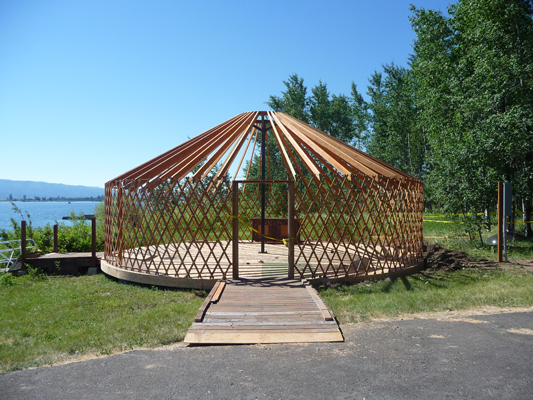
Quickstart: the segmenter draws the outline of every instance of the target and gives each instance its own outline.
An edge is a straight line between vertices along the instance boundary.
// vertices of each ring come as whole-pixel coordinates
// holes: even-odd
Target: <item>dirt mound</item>
[[[425,257],[427,261],[427,271],[450,271],[465,268],[488,269],[506,269],[520,267],[532,272],[533,272],[533,260],[517,260],[507,263],[499,263],[494,261],[484,260],[477,260],[469,257],[466,253],[450,250],[443,247],[436,243],[435,245],[425,246]]]

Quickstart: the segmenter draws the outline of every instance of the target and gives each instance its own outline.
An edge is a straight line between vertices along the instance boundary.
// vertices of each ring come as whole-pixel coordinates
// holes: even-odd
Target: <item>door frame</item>
[[[288,279],[294,279],[294,252],[295,234],[294,230],[295,226],[294,221],[295,214],[294,209],[294,181],[288,180],[234,180],[232,184],[232,265],[233,279],[239,279],[239,221],[238,217],[239,213],[239,209],[238,205],[239,201],[239,184],[253,183],[258,184],[266,183],[275,184],[283,184],[284,183],[288,185],[288,257]]]

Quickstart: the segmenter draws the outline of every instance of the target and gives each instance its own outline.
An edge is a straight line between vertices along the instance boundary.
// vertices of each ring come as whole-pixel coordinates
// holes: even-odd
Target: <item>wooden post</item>
[[[122,198],[123,192],[122,185],[122,181],[118,185],[117,203],[118,213],[117,223],[118,227],[117,244],[118,249],[117,253],[118,259],[118,266],[122,267],[123,253],[123,221]]]
[[[295,226],[294,221],[294,182],[290,181],[288,184],[288,241],[288,276],[290,279],[294,279],[294,250],[295,234],[294,230]]]
[[[110,229],[109,229],[113,222],[111,216],[111,212],[113,200],[113,191],[111,186],[108,181],[105,185],[105,192],[104,203],[105,201],[104,210],[104,260],[108,260],[106,256],[112,252],[112,242],[110,233]]]
[[[260,184],[261,194],[261,248],[260,253],[266,253],[265,248],[265,210],[266,206],[265,193],[265,186],[264,182]],[[266,176],[266,172],[265,165],[266,165],[265,158],[266,157],[265,153],[266,129],[266,123],[265,116],[263,116],[261,128],[261,180],[264,181]]]
[[[92,217],[91,219],[92,231],[92,267],[95,268],[97,267],[96,250],[96,217]]]
[[[239,256],[238,252],[239,230],[239,226],[238,215],[239,209],[238,204],[239,198],[238,183],[234,181],[232,184],[232,200],[233,204],[232,209],[232,226],[233,230],[232,247],[233,278],[234,279],[239,279]]]
[[[499,181],[498,184],[498,207],[497,211],[498,225],[497,251],[497,259],[499,263],[503,261],[502,255],[503,241],[503,228],[504,230],[503,223],[503,182]]]
[[[22,264],[24,264],[26,260],[26,247],[27,243],[26,232],[26,221],[24,220],[22,221],[21,222],[21,251],[20,260]]]
[[[58,224],[55,224],[53,228],[53,235],[54,245],[53,252],[58,253]]]

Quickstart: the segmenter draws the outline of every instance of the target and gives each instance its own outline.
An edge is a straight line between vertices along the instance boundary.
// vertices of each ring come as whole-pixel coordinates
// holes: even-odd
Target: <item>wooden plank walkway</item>
[[[305,281],[286,279],[271,279],[246,279],[219,281],[213,288],[198,313],[184,340],[187,344],[237,344],[328,342],[343,341],[343,337],[333,316],[314,288]]]

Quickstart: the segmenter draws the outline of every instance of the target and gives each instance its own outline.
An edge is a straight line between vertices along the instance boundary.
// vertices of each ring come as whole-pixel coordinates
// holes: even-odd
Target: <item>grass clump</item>
[[[159,346],[182,340],[206,294],[202,291],[186,290],[166,290],[119,283],[103,275],[74,277],[48,277],[35,273],[12,279],[3,275],[0,279],[0,295],[3,301],[0,322],[0,373],[29,367],[52,364],[65,360],[90,355],[103,355],[134,348]]]
[[[345,285],[334,288],[321,289],[320,294],[338,318],[340,323],[360,322],[382,317],[396,317],[407,314],[453,310],[461,310],[485,306],[512,307],[533,307],[533,273],[517,269],[505,270],[466,269],[419,273],[410,276],[373,282],[365,282],[353,285]]]

